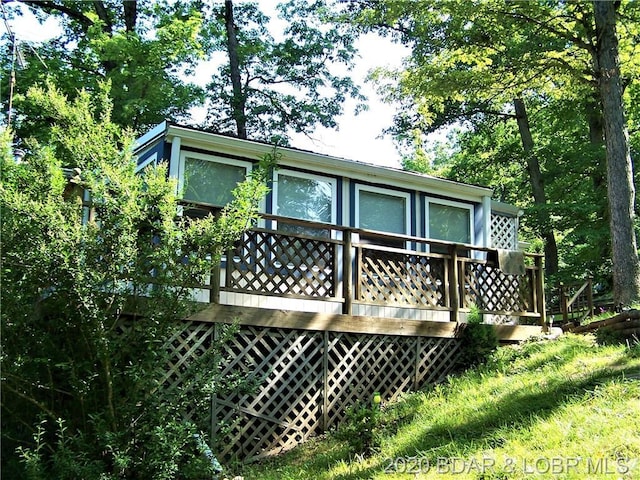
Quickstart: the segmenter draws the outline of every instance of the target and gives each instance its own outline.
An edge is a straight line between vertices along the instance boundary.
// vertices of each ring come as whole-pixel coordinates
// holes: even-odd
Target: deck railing
[[[559,284],[557,290],[557,300],[550,310],[552,314],[561,316],[563,325],[565,325],[571,322],[579,324],[585,319],[594,315],[593,281],[590,277],[583,282],[576,282],[567,284],[563,283]]]
[[[226,253],[221,264],[223,275],[216,271],[209,286],[211,302],[219,302],[221,291],[292,298],[327,300],[342,303],[342,314],[352,314],[354,305],[376,305],[449,312],[450,321],[459,321],[461,312],[467,312],[474,305],[484,314],[545,324],[544,282],[541,255],[525,254],[525,273],[521,275],[507,274],[499,269],[496,249],[426,239],[412,236],[387,234],[359,229],[262,214],[263,227],[246,231],[234,247]]]

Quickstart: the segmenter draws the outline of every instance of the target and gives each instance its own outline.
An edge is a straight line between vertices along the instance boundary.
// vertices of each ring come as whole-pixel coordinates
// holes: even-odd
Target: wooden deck
[[[165,381],[166,388],[183,388],[182,365],[209,349],[227,323],[237,323],[240,328],[221,353],[220,375],[229,376],[239,375],[255,381],[259,388],[250,393],[230,392],[213,397],[210,417],[215,452],[221,458],[245,461],[285,451],[314,435],[339,425],[349,407],[359,402],[368,403],[374,392],[380,392],[385,402],[393,400],[403,393],[443,381],[453,370],[461,352],[458,332],[474,304],[494,324],[502,343],[519,342],[546,331],[541,256],[527,255],[523,274],[507,274],[499,269],[496,250],[468,245],[434,242],[415,237],[392,235],[266,215],[260,227],[249,230],[224,257],[205,285],[198,286],[202,306],[167,343],[172,359]],[[538,325],[517,325],[525,320]]]
[[[403,393],[441,382],[452,372],[461,353],[461,343],[457,336],[461,324],[454,322],[442,322],[291,311],[210,304],[187,319],[183,326],[167,344],[172,357],[164,383],[168,389],[184,389],[182,374],[185,364],[206,351],[214,343],[227,323],[237,323],[239,330],[222,348],[219,372],[224,377],[244,377],[258,386],[253,392],[223,392],[212,399],[210,419],[215,452],[220,458],[246,461],[286,451],[313,436],[336,426],[344,419],[346,410],[359,402],[369,403],[374,392],[380,392],[384,401],[393,401]],[[500,325],[495,327],[502,342],[507,343],[523,340],[542,333],[541,326]]]

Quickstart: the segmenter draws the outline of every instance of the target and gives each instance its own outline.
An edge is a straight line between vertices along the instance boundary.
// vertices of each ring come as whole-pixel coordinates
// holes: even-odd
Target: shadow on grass
[[[537,392],[530,392],[532,386],[518,392],[514,392],[501,397],[498,404],[488,399],[473,416],[469,416],[462,425],[454,420],[425,428],[407,447],[394,453],[396,457],[414,457],[418,455],[427,459],[433,466],[439,457],[460,456],[460,452],[470,457],[486,448],[497,448],[501,446],[501,436],[496,434],[506,428],[517,430],[525,430],[537,422],[548,418],[571,399],[583,395],[597,386],[625,374],[638,371],[638,367],[621,368],[617,359],[590,374],[577,379],[554,379],[542,387],[536,386]],[[372,478],[386,467],[381,459],[368,468],[333,477],[343,480]],[[580,353],[578,349],[570,347],[545,356],[547,361],[556,360],[556,364],[569,363]],[[455,441],[456,453],[447,455],[446,447]],[[568,357],[557,357],[565,349]],[[540,367],[545,362],[541,359]]]

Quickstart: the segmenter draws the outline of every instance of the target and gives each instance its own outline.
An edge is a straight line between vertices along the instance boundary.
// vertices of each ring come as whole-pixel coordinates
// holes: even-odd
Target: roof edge
[[[141,145],[143,138],[147,143],[158,134],[162,134],[161,125],[165,125],[165,132],[169,142],[174,137],[180,137],[182,143],[206,149],[214,142],[221,153],[228,153],[255,159],[259,159],[266,154],[271,153],[275,147],[282,153],[285,159],[295,159],[297,166],[317,169],[318,165],[348,174],[356,174],[359,178],[373,179],[379,176],[381,181],[387,179],[405,183],[409,186],[418,186],[422,189],[432,187],[440,191],[476,198],[492,195],[492,188],[468,184],[385,166],[381,166],[285,146],[281,146],[204,131],[167,122],[163,122],[139,140]]]

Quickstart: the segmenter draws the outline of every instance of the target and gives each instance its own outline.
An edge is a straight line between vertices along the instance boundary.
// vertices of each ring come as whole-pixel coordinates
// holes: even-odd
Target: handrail
[[[588,317],[593,315],[594,310],[593,293],[593,280],[589,277],[578,289],[570,299],[568,296],[568,289],[573,286],[581,285],[577,283],[573,285],[566,285],[561,282],[559,286],[560,294],[560,309],[564,323],[569,322],[570,313],[574,313],[574,304],[583,297],[586,290],[586,299],[583,299],[586,307],[581,315],[580,314],[579,321],[581,322]]]
[[[459,250],[472,250],[480,252],[495,253],[499,249],[476,245],[422,237],[402,234],[398,234],[365,229],[361,228],[307,220],[291,217],[283,216],[267,213],[259,213],[259,220],[275,221],[288,224],[320,229],[354,233],[371,237],[376,237],[381,239],[403,241],[407,242],[426,243],[435,246],[450,248],[454,247]],[[185,200],[181,200],[180,205],[191,206],[214,213],[222,210],[221,207],[205,203]],[[524,252],[525,256],[533,258],[539,257],[542,258],[543,254],[532,252]],[[275,229],[266,229],[277,233],[290,234],[292,233]]]
[[[391,305],[407,308],[423,308],[449,311],[451,320],[458,321],[461,312],[467,312],[471,303],[477,302],[486,314],[520,316],[538,316],[542,325],[546,327],[542,254],[524,253],[534,261],[527,266],[525,276],[516,278],[500,272],[497,259],[498,249],[472,245],[305,220],[265,213],[261,213],[258,218],[268,225],[250,228],[246,233],[247,239],[228,251],[223,285],[211,281],[211,301],[218,303],[220,290],[250,294],[343,301],[343,313],[350,314],[354,304]],[[282,224],[292,225],[333,232],[329,235],[316,235],[281,229]],[[186,206],[214,213],[221,210],[213,206],[196,202],[183,202]],[[318,258],[320,270],[310,270],[310,262],[315,262],[312,250],[323,244],[322,258]],[[436,247],[437,252],[423,250],[415,245]],[[380,245],[376,240],[382,243],[392,241],[398,246]],[[492,255],[477,257],[471,252],[481,252]],[[220,278],[219,267],[213,277]],[[268,222],[278,222],[274,229]],[[382,255],[372,262],[372,255]],[[360,241],[356,236],[365,237],[367,241]],[[368,291],[366,298],[361,295]]]

